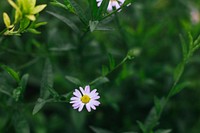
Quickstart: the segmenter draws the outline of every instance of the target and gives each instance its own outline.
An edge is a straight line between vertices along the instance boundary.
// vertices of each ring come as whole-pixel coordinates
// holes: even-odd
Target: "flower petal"
[[[76,97],[71,97],[70,99],[71,101],[74,100],[76,101],[80,101],[80,98]]]
[[[95,97],[99,95],[99,93],[94,93],[96,94],[90,94],[88,95],[92,98]]]
[[[121,3],[119,4],[122,5],[123,4],[125,0],[117,0]]]
[[[97,89],[95,89],[91,91],[90,94],[92,95],[96,93]]]
[[[91,112],[91,107],[90,103],[87,103],[86,106],[86,110],[87,108],[88,112]]]
[[[90,93],[90,86],[88,85],[86,86],[85,87],[85,93],[88,94]]]
[[[96,107],[92,104],[90,105],[93,110],[96,110]]]
[[[100,102],[95,100],[91,100],[91,104],[96,105],[94,106],[99,106],[100,104]]]
[[[81,103],[78,110],[79,112],[82,111],[82,110],[84,106],[84,105],[85,104]]]
[[[96,100],[100,98],[100,96],[96,96],[91,99]]]
[[[110,1],[107,9],[108,11],[112,11],[112,6]]]
[[[73,92],[74,95],[79,98],[82,96],[79,90],[75,89],[75,92]]]
[[[79,87],[80,90],[83,95],[85,95],[85,92],[82,87]]]
[[[117,9],[121,8],[120,7],[119,3],[117,1],[113,1],[112,4],[112,6],[116,8]]]
[[[80,106],[82,103],[81,102],[77,102],[73,104],[72,107]]]

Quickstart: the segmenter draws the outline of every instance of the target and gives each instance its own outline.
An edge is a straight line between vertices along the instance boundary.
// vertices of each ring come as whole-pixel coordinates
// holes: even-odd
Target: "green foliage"
[[[42,11],[46,6],[46,4],[38,5],[36,7],[36,0],[30,0],[32,1],[26,0],[19,0],[15,3],[14,1],[10,0],[8,0],[8,2],[15,10],[15,18],[13,23],[11,23],[11,19],[10,18],[6,12],[3,13],[3,17],[4,23],[6,27],[5,30],[2,31],[0,35],[2,34],[7,35],[19,35],[24,32],[28,31],[32,33],[39,34],[41,33],[34,28],[37,27],[33,24],[36,24],[33,22],[37,20],[36,19],[35,15]],[[15,29],[18,28],[17,30]]]
[[[199,93],[200,81],[199,67],[200,27],[199,14],[200,3],[196,0],[188,1],[184,0],[180,1],[167,1],[163,0],[145,1],[139,1],[127,0],[116,10],[108,11],[109,0],[103,0],[100,6],[96,0],[88,0],[84,1],[76,0],[46,0],[38,1],[37,5],[35,0],[9,0],[7,1],[0,1],[2,17],[0,20],[0,102],[0,132],[5,133],[61,133],[65,132],[70,133],[86,133],[90,132],[99,133],[195,133],[200,132],[199,107],[200,102]],[[73,95],[74,90],[89,84],[92,89],[97,89],[100,96],[100,106],[90,112],[83,109],[80,113],[71,107],[70,100]],[[39,14],[45,7],[49,11]]]

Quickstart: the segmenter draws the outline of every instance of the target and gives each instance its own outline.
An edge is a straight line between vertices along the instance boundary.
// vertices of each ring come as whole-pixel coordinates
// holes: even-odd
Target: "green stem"
[[[111,73],[122,65],[128,60],[128,56],[126,56],[117,66],[104,75],[103,76],[105,77],[109,75]]]

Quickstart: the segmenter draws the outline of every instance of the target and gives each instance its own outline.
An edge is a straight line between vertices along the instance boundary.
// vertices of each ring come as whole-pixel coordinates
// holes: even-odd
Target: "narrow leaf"
[[[70,102],[70,98],[72,97],[73,93],[73,91],[70,92],[66,94],[65,94],[61,96],[65,98],[63,99],[67,102]]]
[[[2,65],[0,64],[1,67],[14,79],[18,82],[20,81],[19,74],[18,72],[17,72],[13,69],[5,65]]]
[[[97,17],[97,13],[98,9],[97,2],[96,0],[89,0],[90,7],[91,11],[92,19],[94,20],[98,19],[95,17]]]
[[[76,85],[80,85],[79,86],[81,85],[81,81],[78,79],[74,77],[70,76],[65,76],[66,79],[72,83]]]
[[[56,0],[54,0],[51,2],[50,3],[55,6],[64,8],[64,9],[68,10],[73,13],[75,13],[74,9],[73,8],[70,4],[68,0],[65,0],[65,4],[67,5],[65,5],[61,3]]]
[[[48,13],[62,21],[73,30],[77,33],[81,33],[80,32],[77,26],[70,20],[63,16],[59,15],[59,14],[48,11],[47,10]]]
[[[115,61],[112,55],[110,53],[109,55],[109,64],[110,70],[113,70],[115,67]]]
[[[107,13],[107,9],[109,2],[109,0],[103,0],[98,10],[97,15],[97,20],[100,20],[102,16],[105,16],[103,15]]]
[[[181,91],[186,87],[190,85],[190,83],[189,82],[185,82],[180,84],[179,84],[174,88],[172,89],[171,96],[175,95]]]
[[[182,48],[182,52],[184,60],[186,60],[188,51],[187,48],[186,42],[185,41],[182,35],[180,35],[181,44]]]
[[[106,77],[99,77],[97,78],[90,83],[90,85],[98,86],[99,85],[109,82],[109,79]]]
[[[174,74],[174,79],[175,83],[178,82],[178,81],[184,70],[184,64],[182,61],[180,64],[179,63],[175,69]]]
[[[111,131],[100,128],[95,127],[91,126],[90,125],[91,130],[95,132],[96,133],[113,133]]]
[[[102,68],[102,75],[104,76],[108,74],[109,70],[107,66],[103,65]]]
[[[99,22],[100,21],[89,21],[90,31],[93,32],[96,28]]]
[[[155,132],[156,133],[169,133],[173,130],[169,129],[160,129]]]
[[[89,23],[88,22],[86,15],[84,13],[83,9],[78,5],[80,4],[78,4],[73,0],[69,0],[70,4],[71,6],[72,4],[73,9],[74,7],[75,12],[83,23],[85,24]]]
[[[59,94],[56,92],[54,88],[49,87],[49,91],[51,95],[55,98],[59,98]]]
[[[48,102],[52,101],[52,99],[45,100],[45,99],[38,98],[38,99],[35,106],[34,107],[33,111],[32,112],[33,116],[34,115],[41,110],[44,105]]]
[[[53,74],[52,67],[51,63],[49,59],[47,59],[45,63],[44,69],[42,75],[41,85],[40,90],[40,98],[45,99],[47,99],[49,96],[50,95],[49,88],[50,86],[52,89],[53,85]]]
[[[30,128],[28,122],[25,117],[23,112],[20,111],[20,112],[15,111],[13,115],[12,114],[13,118],[12,116],[13,122],[13,123],[15,130],[16,133],[30,133]]]

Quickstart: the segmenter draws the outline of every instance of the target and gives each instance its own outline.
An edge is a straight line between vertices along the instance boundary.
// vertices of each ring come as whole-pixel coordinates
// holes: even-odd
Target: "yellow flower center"
[[[89,102],[91,98],[87,95],[83,95],[81,98],[81,101],[86,104],[87,103]]]

